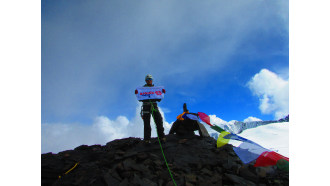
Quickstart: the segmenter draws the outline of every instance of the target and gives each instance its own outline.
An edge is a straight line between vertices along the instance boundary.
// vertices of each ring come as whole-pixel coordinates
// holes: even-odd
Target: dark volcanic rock
[[[88,146],[82,145],[72,150],[64,151],[57,154],[48,153],[41,155],[41,181],[43,186],[52,185],[98,185],[102,186],[113,185],[136,185],[159,186],[174,185],[170,174],[165,163],[157,138],[152,138],[152,143],[148,145],[144,144],[142,140],[137,138],[127,138],[109,142],[105,146],[97,145]],[[211,137],[200,138],[199,136],[193,136],[183,139],[175,135],[167,135],[167,142],[162,144],[163,150],[173,177],[177,185],[281,185],[288,185],[289,181],[289,176],[287,172],[281,172],[274,167],[258,168],[253,167],[253,164],[243,164],[236,155],[231,145],[226,145],[221,148],[216,148],[216,141]]]

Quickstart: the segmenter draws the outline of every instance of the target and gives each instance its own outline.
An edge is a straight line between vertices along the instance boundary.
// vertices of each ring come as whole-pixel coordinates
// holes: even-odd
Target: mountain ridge
[[[104,145],[82,145],[72,150],[63,151],[56,154],[50,153],[41,154],[41,179],[42,185],[140,185],[160,185],[165,186],[174,185],[160,150],[160,146],[157,138],[152,138],[150,146],[146,144],[139,138],[125,138],[111,141]],[[216,148],[216,140],[211,137],[189,136],[166,135],[167,141],[162,147],[170,169],[174,179],[177,185],[285,185],[289,185],[289,173],[278,170],[274,167],[253,167],[253,161],[249,164],[243,164],[233,150],[232,146],[228,144],[220,148]]]

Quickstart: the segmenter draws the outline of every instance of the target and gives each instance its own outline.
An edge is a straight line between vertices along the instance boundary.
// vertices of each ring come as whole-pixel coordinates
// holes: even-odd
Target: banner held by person
[[[136,90],[137,93],[136,94],[138,101],[152,99],[158,99],[162,100],[164,98],[164,94],[165,90],[163,86],[156,86],[154,87],[137,87]]]

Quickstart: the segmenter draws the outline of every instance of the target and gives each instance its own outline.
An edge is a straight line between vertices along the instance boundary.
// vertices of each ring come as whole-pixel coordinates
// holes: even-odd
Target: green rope
[[[175,186],[177,186],[175,181],[173,177],[169,167],[167,161],[165,157],[161,143],[161,141],[160,141],[158,132],[156,122],[154,118],[153,112],[156,111],[157,111],[154,107],[152,102],[149,100],[152,106],[151,109],[152,107],[152,113],[151,111],[153,119],[156,127],[156,129],[158,140],[162,154],[164,158],[165,162],[166,165],[170,175],[172,179]]]

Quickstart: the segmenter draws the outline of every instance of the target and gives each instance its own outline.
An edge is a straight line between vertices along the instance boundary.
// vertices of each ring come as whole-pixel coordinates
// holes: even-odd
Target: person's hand
[[[162,89],[162,91],[165,95],[166,92],[165,89]]]
[[[138,94],[138,90],[135,90],[135,94]]]

